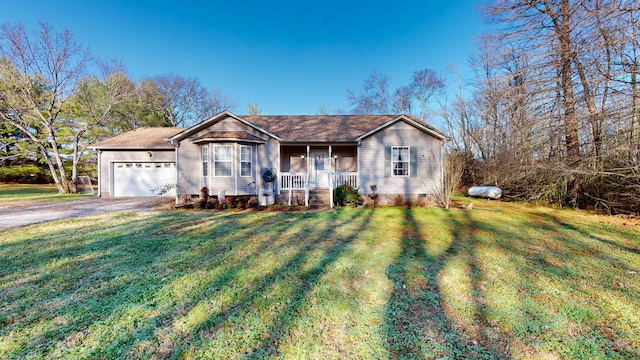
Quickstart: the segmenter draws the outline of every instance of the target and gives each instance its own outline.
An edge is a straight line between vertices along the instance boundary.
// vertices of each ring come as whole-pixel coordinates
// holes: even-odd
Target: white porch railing
[[[291,205],[292,197],[292,192],[295,190],[305,190],[305,206],[309,206],[309,187],[310,173],[300,172],[281,172],[278,177],[279,179],[279,191],[289,191],[289,195],[288,204]],[[335,172],[333,173],[328,173],[330,203],[330,207],[333,208],[333,191],[335,188],[344,184],[348,184],[355,188],[357,188],[359,184],[358,172]]]
[[[304,190],[306,185],[306,179],[308,175],[307,173],[297,172],[281,172],[280,175],[280,190]]]
[[[309,178],[310,174],[303,172],[280,172],[279,175],[280,182],[279,183],[280,188],[279,189],[280,191],[285,190],[289,190],[288,204],[291,205],[292,195],[292,190],[305,190],[305,206],[308,206],[309,202]]]
[[[358,187],[359,180],[357,172],[336,172],[328,174],[329,178],[329,186],[330,208],[334,208],[333,190],[339,186],[346,184],[348,184],[355,188],[359,188]]]
[[[358,186],[358,172],[335,172],[333,173],[329,173],[330,179],[330,183],[333,189],[344,184],[348,184],[355,188],[359,187]]]

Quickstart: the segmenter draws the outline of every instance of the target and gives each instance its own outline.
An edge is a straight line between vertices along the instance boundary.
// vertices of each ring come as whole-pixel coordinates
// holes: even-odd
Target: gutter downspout
[[[445,153],[445,149],[446,143],[449,141],[443,140],[441,142],[441,146],[440,150],[441,150],[440,164],[441,176],[439,184],[440,189],[439,190],[440,195],[443,199],[444,191],[445,191],[444,186],[444,169]]]
[[[175,160],[176,180],[176,185],[175,189],[176,191],[175,200],[175,204],[178,205],[179,203],[179,190],[180,186],[179,185],[179,149],[180,145],[179,142],[172,140],[172,143],[175,147]]]
[[[97,193],[97,197],[101,197],[101,178],[102,174],[101,167],[101,159],[102,151],[98,149],[96,151],[98,155],[97,158],[98,176],[97,183],[98,189]]]

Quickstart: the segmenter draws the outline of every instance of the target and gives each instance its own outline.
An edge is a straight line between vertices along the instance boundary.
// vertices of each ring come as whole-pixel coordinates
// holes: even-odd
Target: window
[[[410,173],[409,167],[410,161],[409,155],[410,153],[409,147],[401,146],[395,146],[397,147],[392,147],[391,158],[392,175],[399,177],[408,177]]]
[[[204,179],[206,179],[208,175],[208,146],[204,146],[202,147],[201,148],[201,153],[202,171],[202,175]]]
[[[252,148],[249,146],[240,146],[241,156],[241,160],[240,158],[241,166],[241,172],[240,176],[247,177],[252,176]]]
[[[315,170],[324,171],[325,169],[325,156],[324,154],[320,154],[315,156]]]
[[[214,146],[214,176],[219,177],[228,177],[232,176],[232,145],[222,145],[220,146]]]

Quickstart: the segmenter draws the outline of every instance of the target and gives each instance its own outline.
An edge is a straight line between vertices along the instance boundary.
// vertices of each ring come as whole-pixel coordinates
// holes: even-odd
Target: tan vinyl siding
[[[198,195],[202,186],[207,186],[211,195],[217,195],[223,191],[228,195],[244,195],[256,192],[256,188],[260,185],[260,180],[261,169],[269,167],[278,172],[278,153],[279,147],[277,142],[266,135],[232,118],[226,118],[216,123],[193,134],[188,138],[181,141],[180,152],[180,184],[179,193]],[[245,131],[268,141],[264,144],[229,142],[219,142],[192,144],[193,140],[212,131]],[[232,145],[232,176],[228,177],[222,176],[215,176],[214,167],[214,148],[218,145]],[[246,177],[240,176],[241,169],[240,164],[241,159],[240,150],[241,145],[251,146],[252,152],[252,177]],[[200,147],[206,144],[209,148],[209,175],[207,184],[203,183],[200,155]],[[256,183],[251,187],[247,186],[252,183]]]
[[[182,141],[178,150],[179,158],[177,166],[178,168],[178,179],[179,183],[177,189],[178,194],[199,194],[202,187],[205,186],[202,182],[201,155],[199,144],[194,144],[189,141]],[[209,157],[209,161],[211,164],[211,157]],[[212,176],[210,172],[208,176]]]
[[[403,195],[416,194],[436,194],[440,192],[442,171],[441,170],[441,141],[405,123],[400,122],[367,138],[362,141],[360,151],[360,187],[362,192],[366,194],[371,193],[370,185],[377,184],[377,194],[399,194]],[[407,146],[416,152],[416,160],[417,169],[412,170],[416,176],[408,177],[394,177],[389,174],[390,160],[385,159],[385,148],[395,146]]]
[[[112,176],[112,164],[115,162],[175,162],[175,154],[173,149],[169,149],[167,150],[102,150],[100,154],[100,167],[99,171],[100,177],[99,181],[100,183],[100,195],[106,197],[111,196]],[[151,157],[148,156],[148,151],[151,155]]]
[[[261,168],[271,168],[275,171],[279,170],[278,169],[279,149],[279,143],[275,140],[271,140],[264,144],[261,149],[258,153],[258,162]]]
[[[277,171],[276,163],[278,147],[276,143],[258,144],[242,144],[233,142],[215,143],[207,143],[209,150],[209,171],[208,184],[203,184],[200,156],[200,145],[193,144],[188,141],[182,141],[180,149],[180,194],[199,194],[202,187],[207,186],[211,195],[217,195],[223,190],[227,196],[254,194],[259,183],[260,168],[270,167]],[[232,146],[232,176],[214,176],[214,146],[226,146]],[[240,149],[242,145],[252,147],[252,177],[240,176],[241,169],[240,164],[241,160]],[[247,185],[254,183],[251,187]]]
[[[233,171],[236,187],[235,195],[247,195],[256,193],[256,166],[257,158],[256,154],[258,145],[252,144],[234,144],[234,158],[233,162],[234,164]],[[251,176],[241,176],[241,146],[247,146],[251,148]],[[253,186],[249,187],[252,182]]]
[[[264,137],[264,135],[253,128],[244,124],[233,118],[228,117],[218,122],[210,127],[206,128],[205,132],[212,131],[246,131],[255,135],[262,137]]]

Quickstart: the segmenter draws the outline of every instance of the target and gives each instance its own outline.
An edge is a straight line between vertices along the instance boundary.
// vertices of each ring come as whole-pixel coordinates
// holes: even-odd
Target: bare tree
[[[247,108],[248,115],[261,115],[262,111],[262,110],[258,105],[253,103],[249,103],[248,106],[248,110]]]
[[[389,113],[389,102],[388,77],[375,71],[373,71],[365,81],[361,89],[357,91],[355,90],[348,90],[348,98],[352,106],[352,113],[357,114],[385,114]]]
[[[163,76],[159,76],[151,79],[143,79],[140,86],[141,96],[147,103],[153,107],[153,112],[161,113],[171,126],[180,127],[187,127],[214,115],[222,111],[231,109],[235,107],[235,102],[215,89],[210,91],[203,87],[196,78],[186,78],[178,75],[171,74]]]
[[[408,114],[412,114],[412,104],[413,92],[410,86],[401,86],[395,90],[392,96],[392,111],[395,113]]]
[[[329,115],[329,112],[327,108],[326,104],[323,104],[317,112],[318,115]]]
[[[487,13],[497,26],[491,36],[482,38],[481,50],[474,61],[477,71],[476,92],[472,103],[467,103],[468,114],[477,118],[485,130],[470,129],[477,146],[477,158],[481,159],[483,172],[477,180],[485,182],[499,180],[510,195],[555,202],[561,205],[605,207],[611,211],[640,211],[640,196],[625,196],[626,206],[615,194],[632,194],[639,184],[636,123],[638,112],[637,74],[638,68],[638,3],[627,0],[606,1],[602,0],[531,0],[496,1],[487,8]]]
[[[236,100],[235,100],[216,89],[209,90],[205,89],[202,89],[198,97],[198,101],[196,104],[196,112],[199,121],[207,119],[223,111],[232,110],[236,107]]]
[[[61,141],[63,127],[60,116],[65,103],[72,94],[76,83],[84,74],[90,58],[86,50],[74,41],[69,31],[53,32],[48,24],[42,23],[37,33],[30,33],[21,25],[3,25],[0,35],[0,112],[0,121],[9,124],[22,132],[27,140],[37,147],[41,157],[47,165],[60,193],[67,193],[73,190],[65,169]]]
[[[421,110],[420,117],[422,120],[426,120],[429,100],[444,88],[444,81],[431,69],[427,68],[413,72],[412,82],[409,87],[413,96],[417,101]]]
[[[460,186],[464,170],[465,156],[454,151],[445,155],[443,161],[443,186],[441,194],[438,195],[438,200],[444,208],[449,209],[454,193]]]
[[[126,76],[123,65],[115,63],[107,63],[97,62],[101,73],[101,78],[90,76],[84,77],[77,82],[73,96],[70,97],[63,110],[61,122],[66,129],[66,133],[71,140],[72,152],[72,172],[71,179],[73,184],[77,183],[79,162],[90,143],[100,140],[111,135],[108,129],[111,121],[116,121],[114,110],[117,106],[131,102],[135,94],[135,84]]]

